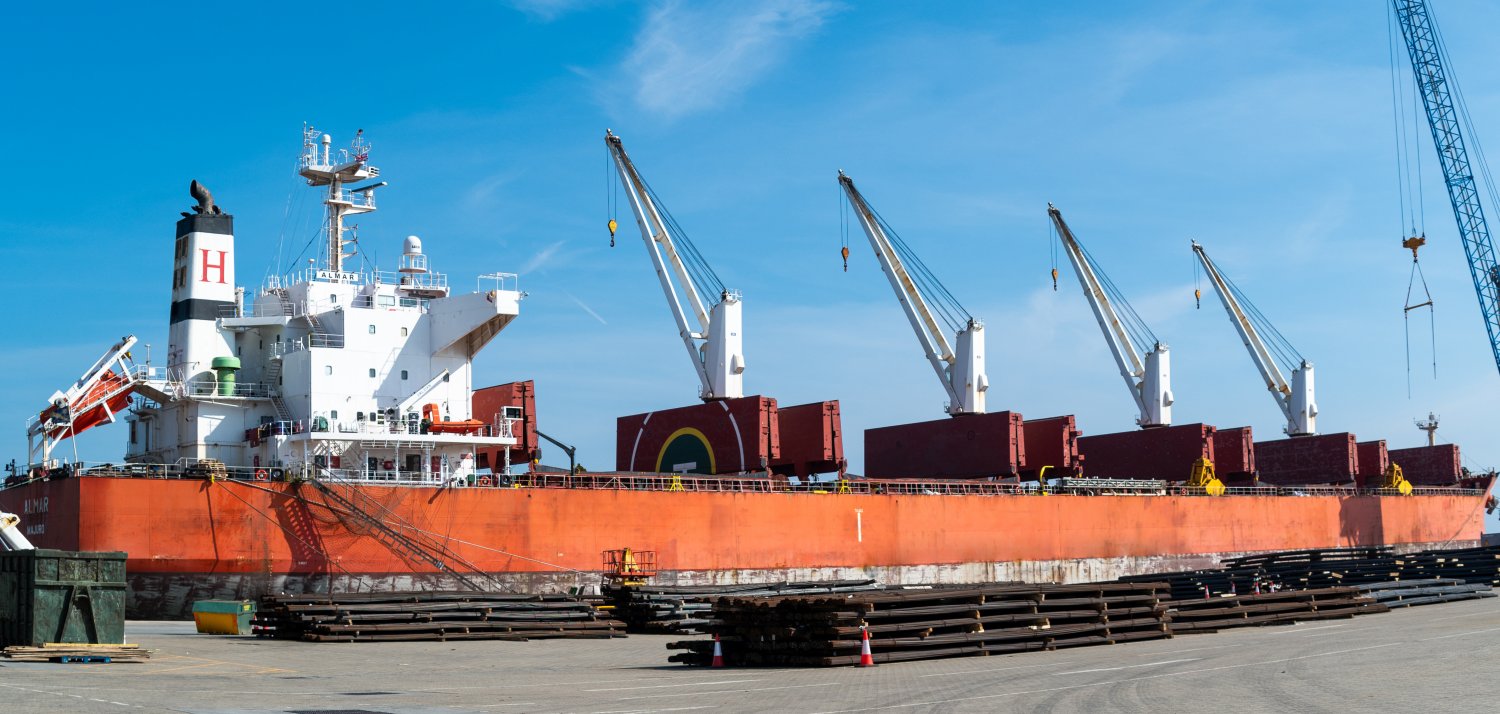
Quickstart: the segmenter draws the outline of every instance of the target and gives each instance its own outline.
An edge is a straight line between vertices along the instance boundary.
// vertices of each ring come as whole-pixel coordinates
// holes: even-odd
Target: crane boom
[[[1170,384],[1170,363],[1168,346],[1158,340],[1142,358],[1097,274],[1094,266],[1065,222],[1059,210],[1049,202],[1048,213],[1056,228],[1067,255],[1130,393],[1139,410],[1138,425],[1147,428],[1170,425],[1173,399]]]
[[[948,413],[953,416],[985,413],[985,396],[988,386],[984,365],[983,322],[969,316],[964,327],[955,332],[956,351],[950,343],[934,312],[874,212],[856,188],[852,179],[840,170],[838,179],[924,351],[926,357],[933,368],[949,397]]]
[[[1450,199],[1476,291],[1496,365],[1500,370],[1500,265],[1482,207],[1475,178],[1460,126],[1461,117],[1468,116],[1463,106],[1455,103],[1444,61],[1445,53],[1440,35],[1432,20],[1425,0],[1393,0],[1393,6],[1405,40],[1415,78],[1421,94]]]
[[[1317,409],[1314,399],[1313,365],[1305,359],[1293,370],[1291,384],[1286,380],[1272,355],[1271,351],[1225,279],[1199,243],[1192,241],[1192,247],[1221,300],[1254,363],[1287,421],[1285,432],[1292,437],[1315,435]]]
[[[700,381],[700,399],[711,401],[742,397],[745,363],[742,344],[742,305],[739,293],[719,287],[719,302],[706,309],[692,271],[684,260],[677,243],[650,190],[627,155],[619,137],[607,130],[605,140],[618,173],[679,332]],[[696,321],[697,330],[689,320],[678,290],[684,295]]]

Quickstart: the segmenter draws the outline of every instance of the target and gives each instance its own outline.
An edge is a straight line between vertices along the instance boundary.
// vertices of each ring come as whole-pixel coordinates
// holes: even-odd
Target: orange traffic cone
[[[717,668],[721,668],[725,666],[723,656],[719,635],[715,633],[711,667]]]
[[[858,666],[863,667],[875,666],[871,650],[870,637],[867,629],[862,626],[862,645],[860,661]]]

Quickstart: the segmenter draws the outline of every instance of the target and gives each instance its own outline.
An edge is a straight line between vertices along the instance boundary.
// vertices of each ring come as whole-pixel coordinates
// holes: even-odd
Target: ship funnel
[[[402,257],[399,272],[404,273],[428,273],[427,257],[422,252],[422,246],[421,239],[417,236],[411,235],[404,240]]]

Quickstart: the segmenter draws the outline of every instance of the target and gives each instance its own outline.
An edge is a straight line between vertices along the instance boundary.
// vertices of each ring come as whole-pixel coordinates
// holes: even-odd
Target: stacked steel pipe
[[[479,592],[392,592],[309,595],[273,595],[262,597],[251,631],[260,636],[321,642],[492,639],[521,641],[544,638],[605,638],[625,636],[624,624],[599,613],[594,606],[575,597],[556,595],[513,595]]]
[[[1167,589],[1160,583],[1107,583],[1080,585],[1035,585],[999,584],[817,596],[721,597],[714,601],[711,620],[702,629],[719,636],[725,665],[834,666],[858,664],[863,634],[868,633],[875,663],[1032,651],[1170,637],[1162,597]],[[668,649],[683,650],[668,660],[703,666],[712,663],[714,640],[670,642]]]
[[[808,595],[870,591],[883,589],[874,579],[809,582],[788,582],[757,584],[692,586],[658,586],[654,585],[606,587],[604,593],[606,601],[610,603],[615,617],[625,622],[629,633],[699,634],[708,622],[713,600],[725,596],[750,597],[788,595]]]

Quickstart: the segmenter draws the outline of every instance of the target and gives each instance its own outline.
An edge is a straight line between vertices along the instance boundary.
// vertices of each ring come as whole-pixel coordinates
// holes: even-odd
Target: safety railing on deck
[[[708,476],[626,472],[576,473],[543,472],[501,477],[480,475],[456,485],[564,489],[591,489],[686,492],[777,493],[933,496],[1072,495],[1076,496],[1129,495],[1128,484],[1115,485],[1113,491],[1094,485],[1087,486],[985,481],[952,481],[849,479],[794,484],[784,479],[754,475]],[[282,480],[302,477],[301,467],[245,467],[220,465],[215,462],[186,460],[173,464],[121,464],[82,462],[65,464],[53,470],[52,477],[115,477],[206,478],[210,475],[241,480]],[[434,472],[407,471],[398,467],[370,469],[322,469],[323,477],[350,482],[429,486],[445,484],[447,476]],[[1260,486],[1226,488],[1225,496],[1315,496],[1400,495],[1396,489],[1361,489],[1350,486]],[[1207,496],[1204,489],[1154,483],[1130,495]],[[1484,490],[1475,488],[1423,486],[1413,488],[1413,495],[1480,496]],[[30,480],[22,476],[6,480],[6,488]]]
[[[272,390],[271,385],[262,383],[239,383],[227,384],[208,381],[195,381],[186,385],[187,395],[202,398],[224,397],[239,398],[270,398]]]

